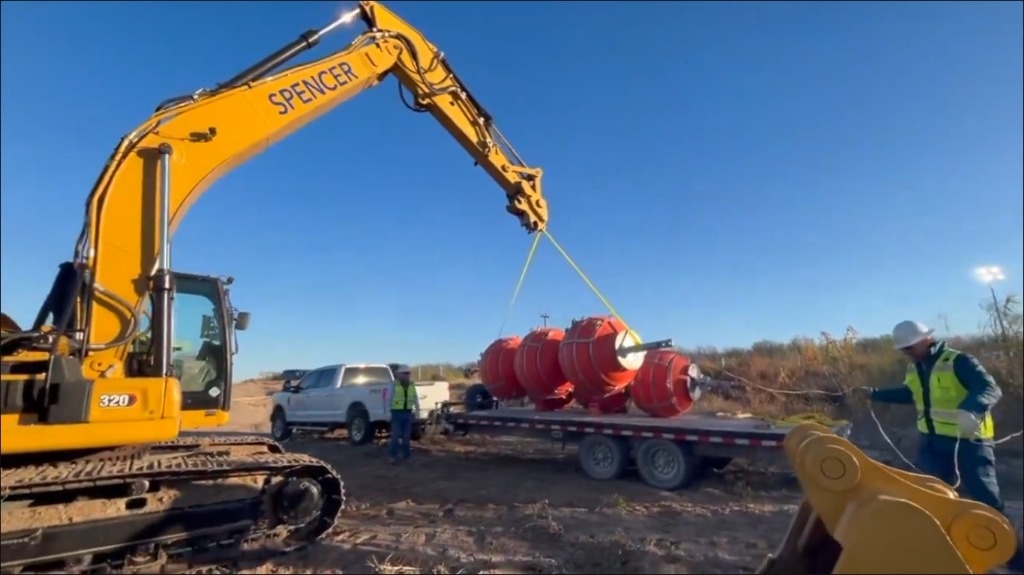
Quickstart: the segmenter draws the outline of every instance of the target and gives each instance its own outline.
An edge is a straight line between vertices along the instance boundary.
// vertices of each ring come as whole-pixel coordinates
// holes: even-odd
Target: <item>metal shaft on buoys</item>
[[[643,344],[636,333],[631,331],[620,318],[612,316],[592,316],[573,321],[567,330],[559,352],[559,363],[565,375],[574,385],[574,391],[578,403],[601,410],[617,411],[629,401],[626,391],[640,368],[648,351],[672,346],[672,340],[660,340]]]
[[[618,355],[623,356],[634,353],[652,351],[668,348],[671,348],[674,344],[672,339],[665,339],[651,342],[642,343],[635,345],[618,349]]]

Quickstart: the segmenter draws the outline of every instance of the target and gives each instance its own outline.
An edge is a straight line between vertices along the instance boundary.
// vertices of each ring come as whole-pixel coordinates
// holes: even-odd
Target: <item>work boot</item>
[[[396,463],[396,458],[394,457],[389,457],[388,463],[390,464],[388,465],[395,465]]]

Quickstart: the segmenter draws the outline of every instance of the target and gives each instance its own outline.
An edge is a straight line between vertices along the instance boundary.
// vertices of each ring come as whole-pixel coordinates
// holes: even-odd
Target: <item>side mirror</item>
[[[286,380],[282,385],[282,391],[287,392],[291,392],[295,390],[295,384],[296,383],[291,380]]]
[[[244,331],[248,328],[251,318],[251,314],[248,312],[242,311],[237,313],[234,323],[234,329],[237,331]]]

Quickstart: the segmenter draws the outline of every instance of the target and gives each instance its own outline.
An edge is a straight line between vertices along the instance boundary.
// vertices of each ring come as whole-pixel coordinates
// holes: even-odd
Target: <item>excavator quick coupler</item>
[[[794,470],[803,492],[803,499],[784,539],[775,554],[768,556],[757,573],[768,575],[825,574],[960,574],[985,573],[1008,561],[1016,549],[1015,531],[1003,515],[986,505],[958,497],[954,489],[934,477],[902,471],[872,460],[850,442],[815,422],[794,427],[785,438],[784,451]]]

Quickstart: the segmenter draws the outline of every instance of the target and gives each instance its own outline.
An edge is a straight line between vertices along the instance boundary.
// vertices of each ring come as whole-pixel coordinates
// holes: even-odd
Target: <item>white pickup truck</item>
[[[293,431],[332,431],[338,429],[347,429],[350,444],[361,445],[371,442],[379,431],[389,431],[390,414],[388,393],[395,376],[387,364],[340,364],[321,367],[308,372],[300,380],[286,384],[283,390],[272,395],[271,432],[275,440],[282,441],[290,437]],[[450,395],[448,382],[434,382],[415,383],[420,405],[413,430],[413,439],[419,439],[424,434],[427,424],[434,420],[434,414],[441,403],[449,401]]]

